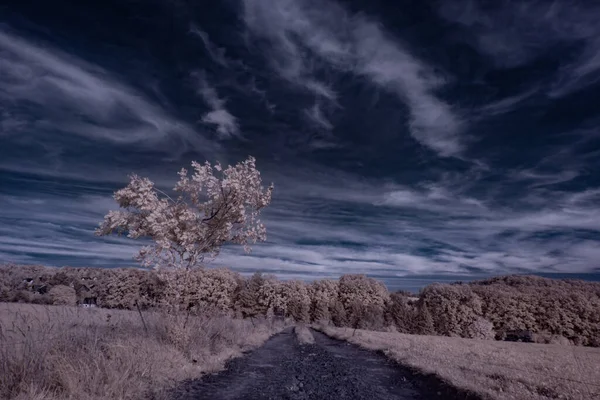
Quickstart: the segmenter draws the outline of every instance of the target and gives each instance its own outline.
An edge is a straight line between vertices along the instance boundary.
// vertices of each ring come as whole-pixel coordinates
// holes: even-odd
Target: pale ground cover
[[[477,393],[488,399],[509,400],[527,400],[568,399],[577,400],[600,399],[600,348],[544,344],[519,343],[434,336],[428,336],[338,328],[321,324],[317,324],[315,328],[331,337],[348,341],[368,349],[382,351],[389,357],[422,373],[436,375],[451,385]]]
[[[63,306],[48,306],[13,303],[0,303],[0,399],[37,400],[75,399],[79,400],[114,399],[166,399],[168,389],[183,380],[198,378],[207,373],[221,370],[227,360],[260,346],[271,336],[284,328],[284,322],[276,322],[263,319],[242,320],[216,315],[191,317],[186,321],[185,316],[175,317],[153,312],[143,312],[143,321],[137,311],[113,310],[95,308],[91,309]]]

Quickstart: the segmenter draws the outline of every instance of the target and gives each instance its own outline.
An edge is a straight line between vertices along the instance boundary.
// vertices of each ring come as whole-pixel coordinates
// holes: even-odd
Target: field
[[[271,335],[283,329],[284,324],[263,319],[239,320],[217,315],[191,317],[186,321],[185,316],[177,317],[145,311],[142,316],[134,311],[8,303],[0,303],[0,399],[20,400],[89,399],[163,399],[168,397],[168,389],[179,382],[222,369],[227,360],[262,345]]]
[[[185,380],[198,378],[207,373],[221,370],[227,360],[259,347],[271,336],[284,328],[284,322],[277,323],[263,318],[240,320],[217,314],[191,317],[166,315],[162,313],[104,309],[10,303],[0,303],[0,399],[21,400],[90,399],[168,399],[170,389]],[[358,330],[315,324],[317,329],[333,337],[351,342],[372,350],[382,350],[387,356],[424,374],[435,374],[450,384],[480,394],[489,399],[516,399],[521,400],[564,399],[583,400],[600,398],[600,349],[578,346],[531,344]],[[295,328],[300,343],[315,342],[305,325]]]
[[[600,399],[600,349],[588,347],[505,342],[433,336],[415,335],[339,328],[323,325],[315,325],[315,328],[332,337],[348,341],[368,349],[382,351],[389,357],[422,373],[436,375],[453,386],[466,389],[484,396],[484,398],[503,400],[535,400],[560,399],[579,400]]]

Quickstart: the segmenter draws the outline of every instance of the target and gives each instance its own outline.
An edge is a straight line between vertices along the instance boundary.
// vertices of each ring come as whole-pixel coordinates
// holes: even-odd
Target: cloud
[[[316,102],[310,109],[305,110],[305,114],[309,122],[310,122],[315,126],[321,129],[329,131],[333,128],[333,124],[326,118],[322,111],[321,106]]]
[[[235,118],[226,110],[221,108],[210,111],[203,116],[202,121],[206,123],[211,124],[217,125],[217,131],[219,134],[220,138],[228,138],[239,135],[239,129]]]
[[[269,231],[269,243],[258,246],[264,254],[260,261],[250,261],[266,269],[273,268],[285,276],[285,269],[320,272],[323,267],[329,274],[362,272],[389,277],[391,273],[403,275],[430,273],[472,274],[474,270],[482,274],[549,272],[584,272],[593,270],[597,240],[581,240],[581,230],[598,233],[600,222],[599,193],[594,190],[576,194],[567,192],[553,191],[530,182],[529,195],[521,200],[506,198],[511,206],[504,206],[491,196],[474,198],[465,194],[467,186],[448,178],[416,187],[391,185],[374,181],[365,182],[346,174],[333,173],[328,177],[326,171],[311,170],[312,179],[307,180],[298,175],[292,184],[296,190],[284,187],[286,200],[276,199],[264,219]],[[239,265],[247,263],[242,255],[229,255],[224,264]],[[284,250],[289,253],[287,257],[281,255]]]
[[[226,52],[225,48],[220,48],[216,46],[211,42],[208,34],[204,31],[193,25],[190,28],[190,33],[201,39],[206,50],[210,56],[212,60],[223,67],[229,67],[229,62],[225,54]]]
[[[54,256],[74,258],[89,258],[115,260],[121,260],[130,259],[131,266],[137,263],[132,260],[132,254],[133,246],[126,244],[99,244],[95,243],[90,246],[89,241],[62,238],[54,243],[50,243],[46,240],[42,241],[33,240],[29,238],[23,239],[18,239],[8,236],[0,236],[0,254],[13,254],[25,253],[31,256]]]
[[[476,113],[481,115],[481,117],[486,118],[504,114],[519,108],[515,107],[530,99],[541,91],[537,86],[523,91],[513,96],[504,98],[484,105],[480,107],[476,110]]]
[[[376,204],[385,206],[396,207],[405,207],[432,212],[440,212],[446,215],[474,215],[483,213],[488,211],[482,202],[473,198],[458,196],[448,191],[446,188],[433,186],[433,187],[415,190],[411,188],[399,188],[387,191],[383,194],[381,199]]]
[[[240,135],[237,119],[225,108],[226,101],[220,98],[215,88],[210,85],[203,73],[195,74],[197,79],[198,87],[198,91],[207,105],[211,108],[211,111],[205,113],[202,119],[204,123],[216,125],[218,134],[221,139],[227,139],[235,136],[239,137]]]
[[[336,3],[330,1],[284,0],[271,4],[256,0],[243,0],[245,22],[252,35],[268,40],[271,45],[270,57],[274,68],[281,77],[295,84],[310,88],[314,85],[317,72],[324,67],[352,74],[358,78],[363,78],[380,89],[393,93],[406,104],[410,116],[409,129],[414,139],[443,156],[458,155],[464,148],[459,134],[463,123],[449,105],[435,96],[435,92],[443,83],[443,79],[434,73],[431,68],[411,54],[405,46],[386,32],[378,21],[361,14],[353,15]],[[319,82],[319,87],[328,83]]]
[[[600,27],[597,23],[597,18],[600,8],[597,4],[586,2],[574,3],[570,2],[534,0],[517,1],[513,0],[489,7],[475,0],[463,0],[451,2],[440,2],[439,13],[445,19],[463,26],[471,33],[470,39],[477,50],[489,56],[496,66],[502,68],[514,68],[533,62],[536,58],[548,56],[558,50],[564,54],[560,61],[560,67],[552,82],[543,84],[549,88],[546,93],[552,97],[561,97],[600,80]]]
[[[560,77],[554,84],[548,94],[552,97],[561,97],[591,85],[600,82],[600,29],[598,29],[591,38],[587,38],[588,42],[581,55],[573,62],[564,66]],[[594,12],[600,12],[600,9],[596,11]]]
[[[5,261],[47,264],[49,258],[54,265],[77,265],[82,266],[91,265],[114,266],[137,265],[132,257],[142,244],[123,237],[111,237],[98,240],[93,234],[94,229],[109,209],[114,208],[114,202],[109,196],[83,196],[75,199],[61,196],[42,194],[38,193],[36,199],[25,199],[21,197],[5,196],[0,200],[1,211],[0,212],[0,258]]]
[[[527,181],[532,183],[532,187],[548,186],[571,181],[579,176],[579,172],[573,169],[566,169],[557,173],[543,172],[536,171],[535,169],[526,169],[517,171],[512,176],[517,180]]]
[[[255,245],[251,254],[245,255],[239,247],[225,246],[222,255],[209,265],[227,266],[244,273],[259,270],[286,278],[312,279],[322,277],[334,278],[347,273],[367,273],[385,280],[391,277],[427,274],[448,274],[459,275],[525,272],[584,272],[593,270],[598,255],[597,242],[589,232],[597,232],[600,225],[600,191],[593,189],[578,193],[563,192],[543,186],[530,186],[527,196],[514,198],[508,207],[483,194],[474,197],[467,194],[469,186],[455,177],[444,175],[438,180],[412,186],[392,184],[308,164],[301,167],[286,166],[263,168],[264,180],[275,180],[276,190],[273,202],[265,211],[262,219],[268,230],[268,242]],[[32,186],[36,198],[23,195],[5,196],[0,200],[0,256],[6,260],[29,262],[46,262],[76,265],[91,265],[93,259],[99,266],[134,265],[132,257],[143,243],[119,237],[92,238],[92,232],[105,213],[117,207],[109,194],[98,188],[97,193],[80,196],[42,192]]]
[[[284,0],[268,3],[255,0],[243,0],[242,16],[248,48],[221,48],[217,38],[193,26],[187,34],[197,39],[191,46],[203,53],[204,72],[192,73],[201,109],[201,121],[221,139],[242,138],[241,126],[247,127],[244,146],[214,141],[168,112],[172,106],[157,90],[151,98],[144,90],[126,83],[127,70],[117,75],[45,44],[0,29],[0,139],[9,146],[0,148],[0,180],[7,183],[0,198],[0,258],[7,261],[66,265],[135,266],[132,257],[144,242],[115,237],[95,238],[92,232],[107,211],[116,208],[111,192],[125,185],[130,171],[151,178],[162,189],[172,189],[178,168],[189,166],[190,159],[237,163],[241,151],[256,155],[264,182],[276,182],[273,202],[262,215],[268,231],[268,242],[255,245],[251,254],[245,255],[239,247],[226,246],[212,266],[227,266],[246,274],[259,270],[286,278],[310,279],[362,272],[389,282],[427,274],[471,275],[522,272],[589,272],[597,268],[600,215],[600,190],[593,187],[574,193],[566,190],[593,182],[588,180],[597,137],[594,126],[552,137],[544,147],[534,149],[535,160],[515,147],[517,166],[500,166],[493,157],[467,163],[402,152],[391,164],[387,153],[401,147],[405,129],[415,141],[442,156],[464,157],[468,136],[460,113],[440,93],[447,88],[444,73],[435,70],[374,17],[352,12],[332,0]],[[528,1],[509,4],[504,10],[460,9],[449,3],[439,12],[471,34],[472,44],[485,53],[496,69],[523,66],[550,51],[540,38],[547,34],[553,43],[580,41],[581,49],[561,61],[562,68],[549,84],[538,82],[472,108],[469,121],[497,117],[531,104],[547,91],[561,96],[594,81],[598,67],[588,18],[578,27],[575,23],[582,8],[551,10]],[[290,143],[334,151],[314,152],[304,159],[287,147]],[[362,166],[361,175],[342,170],[349,164]],[[234,108],[244,101],[254,102],[247,108]],[[509,117],[498,124],[511,129]],[[492,129],[499,119],[492,121],[481,130]],[[475,150],[486,153],[485,142]],[[364,115],[341,115],[364,110]],[[353,140],[359,134],[360,148]]]
[[[104,165],[100,167],[95,163],[71,163],[63,162],[59,159],[55,165],[51,165],[44,159],[38,159],[32,160],[25,165],[15,160],[8,161],[0,159],[0,170],[16,174],[14,181],[25,182],[30,185],[33,183],[28,181],[39,182],[39,178],[52,182],[68,191],[71,184],[80,189],[86,190],[90,187],[96,187],[100,184],[105,184],[125,186],[128,181],[128,174],[133,173],[151,178],[160,188],[172,188],[176,181],[176,171],[182,167],[181,163],[174,164],[165,162],[160,165],[160,170],[157,165],[151,166],[134,165],[136,161],[123,165]]]
[[[344,250],[336,247],[296,246],[277,246],[267,245],[256,246],[251,255],[244,255],[231,252],[226,252],[211,264],[215,266],[226,266],[245,265],[242,270],[270,272],[285,278],[302,274],[310,280],[318,278],[336,278],[343,274],[367,272],[371,275],[392,275],[399,272],[405,272],[415,274],[431,271],[431,266],[437,264],[423,257],[395,254],[391,252],[376,252]]]
[[[336,100],[337,94],[327,83],[315,76],[318,66],[318,60],[305,53],[304,49],[291,37],[294,32],[288,32],[288,23],[295,19],[302,17],[295,3],[286,0],[285,4],[277,3],[273,8],[261,2],[251,1],[243,1],[244,15],[245,22],[253,35],[270,39],[274,48],[268,59],[270,66],[278,73],[280,77],[297,86],[301,87],[319,97],[332,101]],[[248,38],[247,43],[254,43],[252,39]],[[298,21],[300,25],[308,22]]]
[[[2,114],[2,131],[16,129],[23,135],[41,135],[40,142],[50,142],[50,138],[57,142],[56,136],[67,134],[117,145],[128,146],[133,144],[148,148],[161,144],[163,148],[178,152],[188,148],[207,150],[216,149],[215,145],[206,140],[191,127],[171,116],[160,107],[146,99],[143,94],[122,83],[101,68],[61,52],[42,43],[35,43],[5,31],[0,31],[0,98],[0,103],[5,109]],[[17,113],[27,110],[27,119]]]

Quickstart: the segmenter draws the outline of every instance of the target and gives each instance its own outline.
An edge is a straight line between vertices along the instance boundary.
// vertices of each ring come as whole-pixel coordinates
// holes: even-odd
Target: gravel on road
[[[321,333],[314,331],[315,344],[300,345],[290,328],[268,340],[262,347],[243,357],[231,360],[224,371],[206,376],[199,380],[185,382],[173,391],[173,400],[234,400],[238,399],[257,400],[277,399],[302,400],[334,399],[339,400],[380,400],[470,399],[474,400],[479,398],[447,386],[432,377],[418,375],[388,359],[384,355],[362,349],[349,343],[330,338]]]

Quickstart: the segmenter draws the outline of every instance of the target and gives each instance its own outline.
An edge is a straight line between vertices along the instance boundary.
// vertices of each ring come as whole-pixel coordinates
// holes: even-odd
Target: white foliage
[[[264,188],[253,157],[225,169],[218,162],[213,166],[207,162],[203,165],[192,161],[194,171],[191,177],[185,168],[178,173],[180,179],[174,188],[179,197],[174,199],[154,187],[154,183],[147,178],[131,175],[129,185],[115,192],[114,197],[122,210],[108,212],[96,232],[98,236],[127,232],[127,236],[134,239],[145,237],[154,240],[154,245],[142,248],[135,258],[147,267],[195,267],[204,260],[205,254],[216,258],[222,245],[228,242],[243,245],[246,252],[250,252],[250,244],[266,240],[266,228],[258,218],[261,209],[270,204],[273,187]]]

